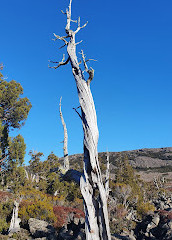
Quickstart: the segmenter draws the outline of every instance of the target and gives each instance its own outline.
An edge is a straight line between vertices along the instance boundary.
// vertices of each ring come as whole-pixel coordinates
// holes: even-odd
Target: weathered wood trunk
[[[12,233],[20,231],[20,227],[19,223],[21,222],[20,218],[18,218],[18,211],[19,203],[15,201],[14,202],[14,207],[12,215],[11,223],[10,224],[9,233]]]
[[[68,138],[67,129],[63,116],[61,108],[61,104],[62,96],[60,99],[59,109],[61,121],[63,126],[64,134],[63,148],[64,158],[64,165],[63,167],[65,172],[66,172],[69,170],[69,166],[68,151],[68,147],[67,149],[68,143]]]
[[[76,53],[76,45],[79,44],[75,42],[75,37],[76,33],[78,33],[80,29],[86,26],[86,24],[81,27],[80,24],[80,17],[78,20],[78,26],[76,31],[70,30],[71,16],[71,4],[72,0],[70,0],[69,8],[66,11],[67,18],[67,24],[65,29],[67,36],[61,37],[55,34],[54,35],[56,38],[64,41],[67,47],[68,59],[64,63],[64,56],[62,61],[58,64],[57,68],[70,62],[71,64],[73,74],[76,84],[80,104],[81,114],[75,109],[81,119],[84,133],[84,172],[80,178],[80,184],[81,192],[83,196],[86,220],[86,240],[111,240],[108,216],[107,205],[107,197],[104,185],[103,184],[101,172],[98,159],[98,153],[97,148],[99,135],[97,123],[97,119],[95,107],[92,95],[90,88],[90,83],[94,76],[94,71],[92,68],[88,69],[83,51],[82,52],[82,57],[85,69],[85,70],[89,75],[87,82],[85,79],[82,71],[79,64]],[[69,38],[69,41],[65,40]]]
[[[81,106],[81,116],[84,134],[84,173],[80,181],[80,186],[84,201],[86,217],[86,234],[88,240],[102,239],[103,240],[110,239],[110,234],[108,216],[107,205],[106,192],[103,185],[101,173],[98,160],[98,155],[97,148],[99,133],[98,134],[97,120],[95,108],[94,103],[90,89],[90,87],[85,80],[81,70],[79,66],[78,61],[76,55],[76,49],[74,40],[74,36],[72,36],[67,48],[67,51],[69,55],[73,74],[75,79],[78,92],[79,101]]]
[[[107,161],[106,174],[105,183],[105,187],[107,199],[108,199],[109,195],[109,182],[110,168],[109,157],[109,153],[107,150]]]

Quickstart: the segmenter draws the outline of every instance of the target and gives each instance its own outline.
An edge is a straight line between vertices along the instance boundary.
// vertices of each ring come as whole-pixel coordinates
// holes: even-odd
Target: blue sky
[[[98,148],[99,151],[118,151],[142,148],[163,147],[172,146],[172,26],[172,0],[146,0],[98,0],[73,0],[72,8],[73,20],[81,15],[81,23],[89,22],[86,28],[80,31],[77,37],[78,42],[83,39],[83,43],[79,45],[77,51],[83,49],[88,58],[93,58],[99,60],[90,64],[95,70],[95,77],[91,85],[92,91],[96,106],[100,136]],[[61,60],[64,49],[58,50],[62,43],[52,41],[53,33],[64,35],[64,29],[66,22],[65,16],[60,11],[68,6],[68,0],[7,0],[1,2],[1,9],[0,20],[1,26],[0,49],[0,60],[5,66],[3,73],[9,81],[13,79],[21,83],[24,89],[24,95],[29,98],[33,106],[25,125],[20,131],[13,131],[12,135],[20,134],[24,136],[27,147],[26,161],[29,160],[28,151],[33,150],[43,152],[45,157],[52,151],[60,157],[64,154],[62,149],[63,131],[58,110],[59,100],[62,95],[62,110],[68,128],[69,142],[69,154],[83,153],[83,134],[80,120],[72,108],[79,106],[75,82],[72,75],[70,65],[65,66],[56,70],[48,68],[48,59],[57,61]]]

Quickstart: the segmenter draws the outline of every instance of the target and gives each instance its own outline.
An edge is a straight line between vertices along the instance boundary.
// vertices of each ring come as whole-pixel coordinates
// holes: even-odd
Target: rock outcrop
[[[56,236],[54,227],[45,221],[36,219],[35,218],[31,218],[28,220],[29,230],[30,232],[34,238],[40,239],[44,238],[48,240],[56,240],[57,238]]]
[[[155,204],[157,210],[155,212],[148,215],[145,218],[142,222],[138,224],[137,228],[135,229],[135,233],[137,237],[136,239],[141,240],[172,240],[172,210],[171,206],[172,202],[172,197],[170,197],[166,198],[165,196],[161,196],[160,198],[156,200],[154,204]]]

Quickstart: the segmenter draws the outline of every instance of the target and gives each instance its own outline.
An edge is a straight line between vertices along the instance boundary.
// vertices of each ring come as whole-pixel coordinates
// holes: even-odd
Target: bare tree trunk
[[[56,38],[62,40],[67,46],[68,59],[65,61],[64,55],[61,62],[58,62],[58,65],[53,68],[57,68],[70,62],[71,64],[73,75],[74,76],[77,88],[80,105],[81,113],[79,113],[76,108],[75,110],[81,118],[84,134],[84,172],[80,179],[80,185],[82,196],[83,194],[86,220],[86,240],[111,240],[108,216],[107,205],[107,198],[105,189],[103,184],[101,172],[99,165],[98,158],[98,154],[97,147],[99,134],[97,124],[97,118],[93,98],[90,89],[90,83],[94,76],[94,71],[92,68],[88,69],[85,58],[83,51],[81,52],[85,70],[89,75],[87,82],[84,77],[83,72],[80,67],[76,54],[76,45],[79,44],[75,42],[75,36],[79,31],[81,29],[85,27],[87,23],[80,27],[80,18],[78,18],[78,28],[74,31],[70,29],[71,17],[71,6],[72,0],[70,0],[69,8],[66,11],[67,18],[67,24],[65,29],[67,36],[61,37],[55,34],[54,35]],[[69,41],[66,40],[68,37]]]
[[[106,174],[105,183],[105,187],[107,199],[108,199],[109,195],[109,182],[110,168],[109,157],[109,153],[107,150],[107,161]]]
[[[64,165],[63,167],[65,172],[67,172],[69,170],[69,166],[68,151],[67,145],[68,143],[68,138],[67,129],[63,116],[61,108],[61,104],[62,96],[60,99],[59,109],[61,121],[63,126],[64,134],[63,148],[64,156]]]
[[[20,218],[18,218],[18,211],[19,203],[15,201],[14,202],[14,207],[12,215],[11,223],[10,224],[9,233],[12,233],[20,231],[20,227],[19,223],[21,222]]]
[[[26,169],[24,169],[25,171],[26,179],[29,180],[29,176],[28,173]]]

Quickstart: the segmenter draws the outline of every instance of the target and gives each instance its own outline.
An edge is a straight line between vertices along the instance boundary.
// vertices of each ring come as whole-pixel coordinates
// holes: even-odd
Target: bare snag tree
[[[63,169],[66,173],[69,169],[69,165],[68,152],[68,137],[66,124],[64,120],[61,108],[61,104],[62,96],[60,99],[59,109],[60,117],[62,124],[64,132],[63,148],[64,158],[64,162]]]
[[[88,74],[88,80],[86,81],[84,77],[83,72],[78,61],[76,53],[76,45],[79,44],[75,42],[75,37],[78,32],[88,24],[86,22],[82,27],[80,24],[80,16],[77,21],[73,21],[71,18],[71,6],[72,0],[70,0],[69,5],[65,12],[61,12],[66,15],[67,19],[67,23],[65,28],[66,36],[59,36],[54,34],[56,40],[61,40],[65,43],[62,47],[67,47],[68,58],[65,61],[65,54],[61,62],[51,62],[54,63],[58,63],[58,65],[51,68],[57,68],[70,62],[72,68],[72,72],[76,83],[80,106],[79,108],[81,112],[77,109],[74,109],[81,118],[84,134],[84,170],[82,175],[80,178],[80,186],[81,192],[83,196],[84,201],[85,217],[86,222],[85,227],[87,240],[111,240],[108,216],[107,203],[107,194],[105,188],[103,184],[101,172],[98,160],[98,153],[97,149],[99,133],[98,131],[96,111],[92,95],[90,88],[90,84],[93,79],[94,75],[94,68],[88,68],[87,63],[89,60],[85,60],[85,56],[83,51],[81,51],[82,59],[85,70]],[[71,29],[71,22],[76,22],[78,25],[75,31]]]

